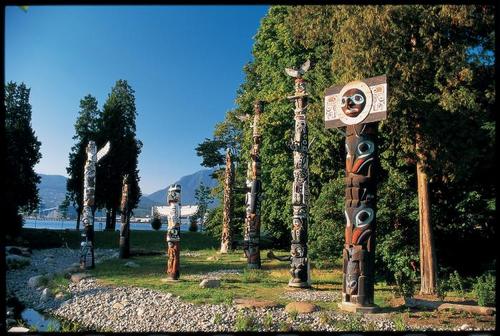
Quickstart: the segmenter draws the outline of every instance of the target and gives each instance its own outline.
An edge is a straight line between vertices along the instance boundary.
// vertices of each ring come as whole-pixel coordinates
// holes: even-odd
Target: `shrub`
[[[415,279],[413,275],[413,273],[408,274],[408,273],[401,271],[395,273],[396,286],[395,291],[397,296],[401,296],[404,298],[412,298],[415,292]]]
[[[160,216],[156,209],[155,209],[153,214],[153,218],[151,222],[151,225],[154,230],[158,231],[161,227],[161,225],[162,225]]]
[[[191,232],[197,232],[198,230],[197,218],[196,216],[192,216],[190,219],[190,224],[188,230]]]
[[[473,287],[477,299],[480,306],[494,306],[496,303],[495,293],[496,279],[494,275],[487,273],[477,278],[476,282]]]
[[[450,274],[448,281],[448,286],[449,284],[450,289],[459,293],[463,296],[465,294],[464,287],[464,282],[462,278],[456,270],[454,272]]]
[[[438,279],[437,285],[436,288],[436,294],[439,299],[443,301],[445,299],[449,286],[446,280]]]

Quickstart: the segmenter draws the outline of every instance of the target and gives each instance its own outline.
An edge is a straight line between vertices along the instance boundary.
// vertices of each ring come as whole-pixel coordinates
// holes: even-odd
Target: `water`
[[[34,327],[38,331],[59,331],[61,326],[58,320],[48,317],[46,317],[35,310],[30,308],[29,308],[22,311],[21,316],[28,326],[29,327]]]
[[[76,220],[55,220],[33,219],[25,219],[24,228],[46,229],[57,230],[65,230],[63,229],[76,230]],[[147,230],[149,231],[153,230],[150,223],[130,223],[130,230]],[[94,224],[94,231],[103,231],[105,227],[105,222],[97,221]],[[187,219],[181,219],[181,231],[188,231],[188,227],[189,227]],[[159,231],[166,231],[167,226],[164,222],[161,227]],[[119,231],[120,229],[120,224],[118,221],[116,224],[116,230]],[[84,229],[81,223],[80,224],[80,229]]]

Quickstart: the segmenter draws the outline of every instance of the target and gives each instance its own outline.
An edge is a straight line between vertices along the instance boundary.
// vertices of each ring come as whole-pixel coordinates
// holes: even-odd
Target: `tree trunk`
[[[232,161],[229,149],[228,148],[226,155],[226,167],[225,174],[224,195],[223,218],[223,222],[221,239],[221,243],[220,254],[227,254],[228,250],[232,249],[232,245],[233,237],[232,237],[233,197],[232,193],[234,180],[234,165]]]
[[[416,140],[416,147],[418,159],[416,164],[418,189],[419,213],[420,259],[421,286],[420,290],[420,294],[436,294],[437,272],[437,268],[435,250],[434,246],[431,222],[431,207],[429,194],[428,177],[423,166],[423,155],[419,152],[421,141],[420,134],[417,133]]]
[[[113,207],[111,213],[111,226],[110,230],[114,231],[116,228],[116,209],[117,208]]]
[[[80,226],[81,212],[81,208],[77,208],[77,214],[76,229],[78,231],[80,230]]]
[[[111,226],[111,211],[108,207],[106,210],[106,219],[105,230],[110,230]]]

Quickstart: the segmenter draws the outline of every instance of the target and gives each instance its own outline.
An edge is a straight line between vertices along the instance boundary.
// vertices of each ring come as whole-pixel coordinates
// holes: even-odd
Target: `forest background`
[[[495,140],[495,6],[433,6],[421,5],[399,6],[272,6],[262,21],[253,46],[253,60],[244,67],[246,78],[238,90],[237,107],[227,112],[224,120],[215,125],[212,139],[206,139],[196,148],[206,167],[223,166],[225,148],[233,148],[236,163],[236,188],[244,186],[252,139],[251,118],[244,121],[240,116],[253,113],[253,104],[257,99],[266,102],[259,126],[262,135],[261,158],[263,195],[261,211],[262,235],[272,240],[274,245],[289,249],[291,225],[292,153],[287,145],[293,137],[293,104],[285,98],[293,93],[293,80],[285,74],[285,67],[297,67],[310,58],[313,67],[304,75],[308,83],[309,101],[307,116],[309,132],[310,203],[309,252],[312,261],[335,260],[342,255],[345,222],[344,211],[345,138],[341,131],[324,128],[324,92],[326,88],[356,80],[386,74],[389,90],[388,119],[379,123],[379,158],[376,265],[377,279],[390,282],[399,277],[418,278],[419,262],[419,208],[417,188],[417,165],[418,161],[427,175],[431,206],[430,213],[439,277],[455,273],[472,276],[497,268],[494,246],[496,220],[494,172]],[[220,182],[214,193],[221,201],[208,215],[207,231],[219,240],[222,220],[222,193],[224,168],[215,173]],[[244,194],[236,194],[234,232],[241,235],[244,215]]]

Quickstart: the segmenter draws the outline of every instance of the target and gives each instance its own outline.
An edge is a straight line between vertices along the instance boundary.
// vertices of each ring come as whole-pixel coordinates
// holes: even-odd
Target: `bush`
[[[495,296],[496,292],[495,288],[496,284],[496,279],[494,275],[487,273],[477,278],[476,282],[473,287],[477,299],[480,306],[493,306],[496,304],[496,300]]]
[[[151,225],[154,230],[158,231],[161,227],[162,223],[161,224],[161,220],[159,216],[154,216],[151,222]]]
[[[412,298],[415,292],[415,278],[411,272],[410,274],[400,271],[402,272],[396,272],[394,276],[395,276],[396,284],[395,292],[397,296],[400,296],[404,298]]]
[[[191,232],[197,232],[198,230],[197,218],[194,216],[190,218],[190,224],[188,230]]]
[[[450,274],[448,282],[450,289],[457,292],[461,295],[465,295],[464,286],[464,282],[462,278],[456,270],[454,272]]]

